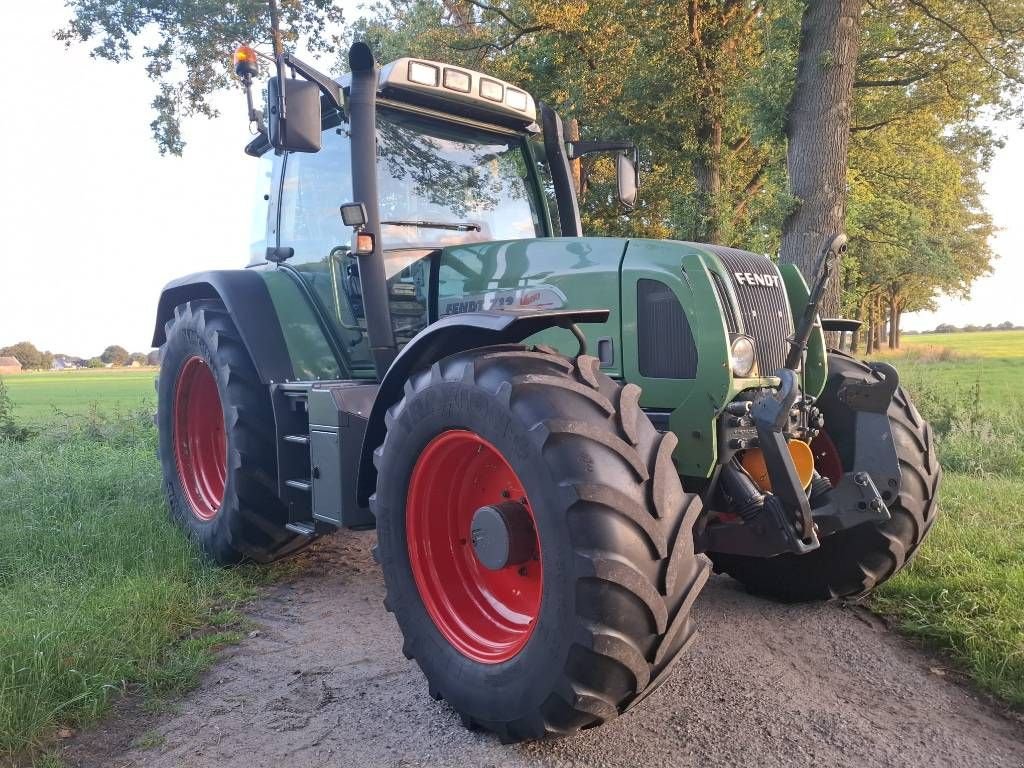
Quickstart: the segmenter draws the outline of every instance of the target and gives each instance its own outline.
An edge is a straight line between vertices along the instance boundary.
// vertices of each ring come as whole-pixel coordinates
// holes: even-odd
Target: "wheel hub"
[[[505,502],[500,504],[481,506],[473,515],[471,526],[471,539],[475,556],[484,567],[493,571],[498,571],[509,566],[522,564],[533,558],[535,551],[536,534],[529,511],[523,504],[516,502]]]
[[[525,647],[536,625],[541,606],[543,574],[534,512],[520,479],[499,450],[489,442],[469,430],[449,430],[432,439],[420,455],[411,475],[406,505],[406,538],[410,568],[424,607],[440,633],[458,652],[477,662],[495,664],[511,659]]]

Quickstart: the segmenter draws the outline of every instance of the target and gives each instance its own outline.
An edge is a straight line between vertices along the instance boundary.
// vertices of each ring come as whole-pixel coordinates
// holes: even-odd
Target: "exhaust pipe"
[[[349,98],[350,106],[351,163],[354,200],[365,206],[367,220],[363,230],[373,235],[374,247],[372,253],[358,255],[359,275],[369,343],[378,379],[382,379],[396,356],[397,350],[390,313],[389,301],[380,234],[380,218],[376,163],[376,100],[378,84],[378,67],[370,48],[365,42],[355,42],[349,50],[349,62],[352,74]]]

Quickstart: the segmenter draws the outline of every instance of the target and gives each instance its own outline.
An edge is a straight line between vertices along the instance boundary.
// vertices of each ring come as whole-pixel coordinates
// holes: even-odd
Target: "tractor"
[[[376,530],[375,558],[383,571],[386,601],[433,698],[446,700],[468,727],[494,731],[505,743],[571,734],[624,714],[659,686],[696,635],[692,607],[712,571],[729,575],[753,592],[787,602],[861,597],[905,567],[934,522],[940,474],[930,432],[888,364],[867,364],[826,345],[826,335],[857,328],[855,321],[819,319],[818,306],[846,242],[842,235],[823,237],[816,275],[737,248],[680,241],[583,236],[572,170],[574,160],[594,152],[613,156],[618,199],[628,210],[638,202],[638,154],[632,141],[574,141],[558,112],[515,85],[463,67],[412,57],[379,66],[369,46],[356,41],[347,53],[351,73],[335,80],[278,47],[272,57],[242,46],[234,57],[256,136],[244,149],[262,167],[249,266],[194,274],[169,282],[159,300],[153,344],[161,348],[157,418],[163,482],[171,514],[214,564],[275,561],[340,528]],[[271,71],[261,110],[255,107],[251,88],[265,58]]]

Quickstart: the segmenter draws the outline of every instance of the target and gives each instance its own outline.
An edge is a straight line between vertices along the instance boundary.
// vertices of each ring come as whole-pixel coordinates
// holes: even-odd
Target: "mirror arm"
[[[572,141],[566,143],[567,155],[570,160],[579,158],[585,155],[621,151],[632,151],[636,161],[638,153],[637,145],[632,141]]]
[[[282,64],[287,66],[307,80],[314,83],[327,98],[333,108],[343,112],[343,97],[340,85],[331,78],[293,56],[289,53],[284,53],[281,58]]]

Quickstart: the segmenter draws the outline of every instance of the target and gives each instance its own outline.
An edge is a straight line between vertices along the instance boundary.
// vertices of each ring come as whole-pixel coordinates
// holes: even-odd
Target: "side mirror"
[[[620,203],[630,211],[634,208],[637,200],[639,183],[638,172],[634,159],[624,152],[620,152],[616,156],[617,188],[617,196]]]
[[[268,120],[269,140],[272,147],[282,151],[316,153],[321,149],[321,110],[320,89],[316,83],[305,80],[273,77],[269,80],[268,87],[269,116]],[[283,94],[280,87],[283,81],[284,87]]]

